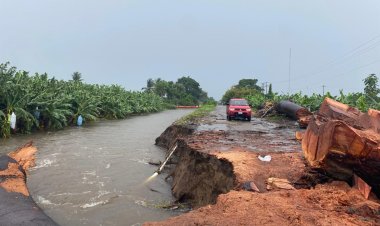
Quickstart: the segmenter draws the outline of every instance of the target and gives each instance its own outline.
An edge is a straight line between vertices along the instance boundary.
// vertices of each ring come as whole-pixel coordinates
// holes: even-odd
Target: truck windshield
[[[248,102],[245,100],[230,100],[230,105],[246,106],[248,105]]]

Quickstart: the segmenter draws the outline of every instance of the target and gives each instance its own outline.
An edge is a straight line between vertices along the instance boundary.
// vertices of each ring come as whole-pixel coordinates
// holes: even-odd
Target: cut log
[[[276,110],[280,113],[284,114],[289,117],[293,119],[298,121],[300,127],[306,128],[309,122],[312,118],[312,113],[306,108],[296,104],[290,101],[282,101],[276,106]]]
[[[373,189],[376,194],[380,196],[380,136],[379,132],[380,124],[380,112],[372,109],[367,113],[363,113],[356,109],[328,98],[326,98],[322,104],[320,109],[310,122],[303,137],[302,144],[302,148],[306,158],[312,167],[322,168],[331,176],[337,179],[350,181],[353,175],[356,174],[368,183]]]

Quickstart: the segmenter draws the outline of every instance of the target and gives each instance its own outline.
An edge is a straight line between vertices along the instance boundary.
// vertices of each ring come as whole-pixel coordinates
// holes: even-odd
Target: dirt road
[[[272,122],[258,118],[253,117],[251,122],[239,120],[226,121],[226,117],[225,106],[217,106],[216,110],[202,120],[202,124],[197,127],[197,131],[193,136],[194,141],[198,139],[200,143],[206,142],[205,148],[208,149],[212,148],[221,151],[226,151],[237,146],[244,148],[249,151],[260,152],[288,152],[301,151],[300,143],[295,140],[295,131],[299,128],[295,122],[280,118]],[[211,135],[216,139],[210,140],[204,138]]]
[[[194,210],[180,216],[171,218],[162,222],[145,223],[148,225],[380,225],[380,205],[376,197],[366,201],[358,190],[350,187],[346,182],[332,181],[328,178],[314,172],[308,168],[302,155],[301,146],[294,138],[295,131],[298,129],[294,122],[282,119],[271,122],[263,119],[253,118],[251,122],[245,121],[227,121],[223,106],[219,106],[216,110],[202,120],[193,133],[184,136],[179,157],[178,163],[173,174],[173,194],[181,201],[188,200],[195,206]],[[263,157],[267,155],[271,155],[271,161],[265,162],[259,160],[259,156]],[[171,134],[180,130],[171,128]],[[171,138],[163,134],[164,139]]]

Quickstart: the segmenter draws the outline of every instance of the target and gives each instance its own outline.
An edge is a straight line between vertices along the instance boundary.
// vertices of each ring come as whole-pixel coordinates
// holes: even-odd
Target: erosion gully
[[[6,154],[32,139],[38,150],[36,166],[29,172],[27,184],[32,197],[45,213],[60,225],[139,225],[144,222],[162,220],[181,213],[163,209],[158,207],[173,202],[170,186],[164,179],[165,175],[161,175],[148,183],[143,182],[156,170],[156,166],[148,165],[149,161],[163,160],[165,156],[165,151],[154,145],[154,140],[171,124],[177,119],[191,112],[193,110],[172,110],[143,116],[133,117],[125,120],[101,121],[83,127],[69,128],[61,131],[18,136],[0,142],[0,154]]]

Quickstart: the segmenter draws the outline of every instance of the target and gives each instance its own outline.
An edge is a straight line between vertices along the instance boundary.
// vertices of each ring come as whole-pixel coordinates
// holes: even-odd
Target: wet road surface
[[[202,143],[207,142],[207,148],[222,151],[226,151],[233,147],[238,146],[244,147],[248,150],[261,152],[266,151],[270,152],[275,151],[284,152],[301,151],[300,144],[295,138],[295,132],[299,130],[298,125],[295,121],[290,121],[286,119],[279,119],[275,122],[271,122],[266,119],[252,117],[252,121],[235,120],[229,121],[226,120],[225,106],[217,106],[216,110],[203,120],[201,124],[197,129],[197,133],[193,137],[193,142],[197,142]]]

